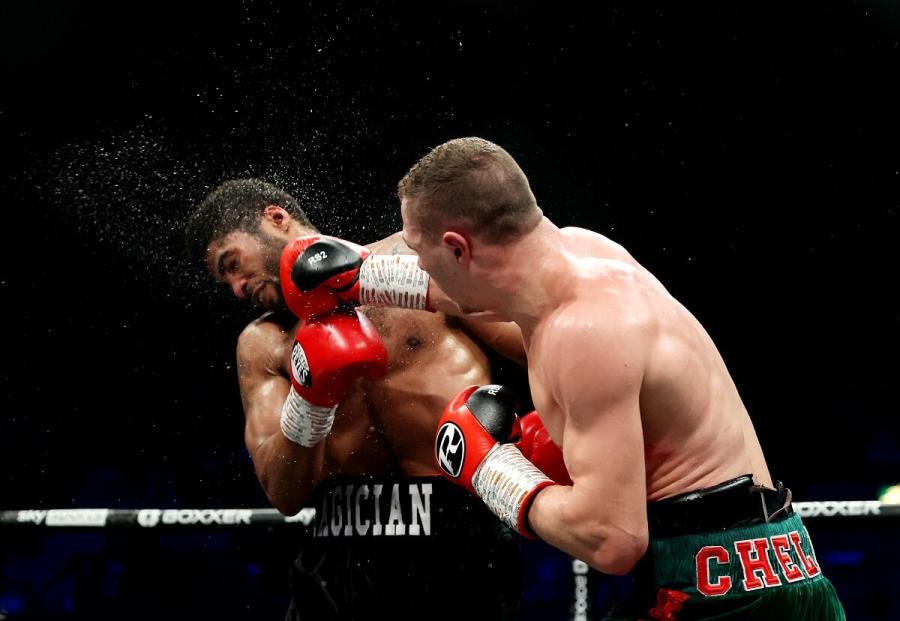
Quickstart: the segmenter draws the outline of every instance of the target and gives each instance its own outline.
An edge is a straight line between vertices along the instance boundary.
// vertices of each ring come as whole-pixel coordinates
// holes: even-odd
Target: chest
[[[443,315],[400,309],[365,308],[364,313],[378,331],[388,353],[389,365],[389,372],[394,372],[415,364],[419,364],[431,359],[435,353],[445,347],[445,342],[455,331],[450,330]]]
[[[418,354],[428,351],[447,333],[444,316],[435,314],[395,309],[365,308],[362,312],[372,323],[377,330],[389,354],[389,361],[392,366],[398,362],[416,358]],[[271,354],[276,365],[287,377],[290,370],[290,353],[293,347],[298,324],[286,328]]]

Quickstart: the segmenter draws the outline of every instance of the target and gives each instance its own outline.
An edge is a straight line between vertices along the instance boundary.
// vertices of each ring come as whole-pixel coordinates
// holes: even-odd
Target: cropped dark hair
[[[487,233],[494,242],[501,243],[516,238],[533,229],[541,220],[542,215],[525,174],[510,154],[498,145],[479,137],[466,137],[448,141],[434,148],[413,166],[398,185],[398,198],[413,201],[410,207],[419,227],[425,232],[440,233],[452,225],[465,225],[474,233]]]
[[[186,226],[186,242],[188,252],[192,258],[201,262],[205,260],[207,249],[212,241],[220,239],[237,230],[253,233],[257,231],[265,207],[275,205],[282,208],[301,224],[306,227],[316,230],[294,197],[272,184],[255,178],[226,180],[209,193],[190,216]]]

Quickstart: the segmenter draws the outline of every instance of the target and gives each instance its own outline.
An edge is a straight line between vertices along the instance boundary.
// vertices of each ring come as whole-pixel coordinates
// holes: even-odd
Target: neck
[[[544,317],[557,306],[564,291],[564,275],[567,271],[562,256],[562,243],[560,230],[548,218],[543,218],[537,227],[521,238],[507,244],[490,248],[486,254],[487,275],[485,281],[491,292],[491,299],[486,301],[485,308],[498,313],[517,323],[527,336]]]

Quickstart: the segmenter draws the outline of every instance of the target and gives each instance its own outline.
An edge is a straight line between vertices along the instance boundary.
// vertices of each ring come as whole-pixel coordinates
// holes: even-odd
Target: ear
[[[465,236],[457,232],[449,231],[443,233],[441,240],[443,247],[452,252],[457,262],[463,265],[467,265],[471,260],[471,247],[470,240]]]
[[[269,205],[264,208],[262,216],[263,221],[267,222],[279,231],[287,231],[290,227],[292,220],[293,220],[290,214],[282,208],[276,205]]]

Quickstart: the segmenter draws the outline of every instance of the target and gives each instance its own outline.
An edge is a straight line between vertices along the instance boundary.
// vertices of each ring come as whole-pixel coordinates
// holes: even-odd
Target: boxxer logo
[[[435,448],[439,466],[450,476],[457,479],[460,475],[465,455],[465,444],[464,437],[458,426],[450,422],[446,422],[440,429],[437,436]]]
[[[299,342],[295,342],[291,355],[291,360],[292,372],[295,380],[305,388],[310,388],[312,383],[310,370],[307,358],[305,352]]]
[[[138,512],[137,520],[140,526],[149,528],[154,527],[159,523],[162,511],[158,509],[143,509]]]

